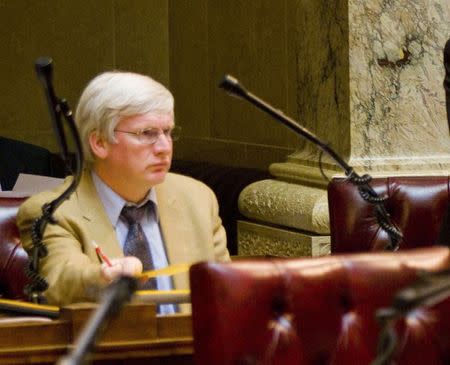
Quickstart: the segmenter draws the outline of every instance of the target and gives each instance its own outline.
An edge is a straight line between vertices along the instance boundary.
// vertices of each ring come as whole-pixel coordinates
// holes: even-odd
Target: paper
[[[51,322],[52,320],[51,318],[41,317],[32,316],[28,316],[26,317],[4,317],[0,318],[0,325],[10,324],[19,323],[26,323],[45,322]]]
[[[170,266],[169,266],[159,269],[143,272],[137,276],[140,278],[152,278],[160,276],[171,276],[179,273],[186,272],[190,269],[190,264],[175,264]]]
[[[7,191],[0,191],[0,198],[28,198],[30,195],[30,193],[23,192]]]
[[[148,302],[160,304],[169,303],[190,303],[190,290],[182,290],[136,290],[133,300],[140,302]]]
[[[20,173],[12,190],[12,191],[18,193],[27,193],[28,196],[43,191],[50,190],[63,183],[64,179],[52,177],[37,175],[28,174]]]

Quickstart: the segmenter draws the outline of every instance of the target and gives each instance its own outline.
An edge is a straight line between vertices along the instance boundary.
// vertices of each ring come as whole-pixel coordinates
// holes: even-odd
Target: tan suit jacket
[[[43,242],[48,248],[48,255],[40,261],[40,271],[50,284],[48,290],[44,293],[49,303],[61,306],[72,303],[93,300],[92,289],[103,285],[100,275],[100,261],[91,242],[96,241],[106,255],[111,258],[123,257],[123,253],[114,229],[105,211],[89,172],[85,170],[77,190],[53,213],[58,224],[49,224],[45,230]],[[155,187],[161,228],[166,248],[169,264],[190,263],[207,260],[228,261],[229,255],[226,246],[226,235],[219,216],[217,200],[213,192],[205,184],[185,176],[169,173],[163,183]],[[31,233],[31,226],[34,220],[41,215],[41,206],[57,197],[70,183],[72,178],[68,178],[63,185],[52,191],[41,193],[31,197],[20,207],[17,219],[23,245],[28,252],[32,248]],[[174,275],[175,289],[189,289],[188,273]]]

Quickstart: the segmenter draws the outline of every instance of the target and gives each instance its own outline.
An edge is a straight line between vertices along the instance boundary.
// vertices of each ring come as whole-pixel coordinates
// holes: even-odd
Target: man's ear
[[[92,152],[97,158],[102,159],[106,158],[108,154],[108,143],[105,138],[102,137],[97,131],[93,131],[89,136],[89,141],[90,147]]]

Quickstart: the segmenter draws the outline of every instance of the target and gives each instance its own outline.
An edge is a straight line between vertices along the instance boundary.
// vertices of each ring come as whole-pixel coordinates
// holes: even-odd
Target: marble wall
[[[450,167],[450,140],[445,111],[445,95],[442,85],[444,74],[442,49],[450,35],[450,2],[443,0],[340,0],[324,1],[299,1],[298,28],[306,26],[308,37],[298,36],[298,58],[303,60],[298,65],[298,86],[310,93],[298,93],[297,97],[299,113],[304,124],[329,144],[352,165],[362,171],[385,172],[448,171]],[[317,166],[318,150],[309,144],[304,144],[287,161],[298,165]],[[274,165],[273,170],[277,176],[303,175],[299,168],[288,164],[283,166]],[[339,171],[332,160],[326,157],[324,166]]]
[[[450,146],[449,131],[445,111],[445,96],[442,84],[444,76],[442,49],[450,35],[450,2],[445,0],[372,1],[352,0],[349,3],[350,24],[349,31],[351,133],[352,137],[351,160],[353,164],[376,170],[450,170]]]

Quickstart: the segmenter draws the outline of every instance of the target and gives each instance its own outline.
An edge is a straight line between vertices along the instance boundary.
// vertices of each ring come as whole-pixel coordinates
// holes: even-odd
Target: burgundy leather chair
[[[437,243],[441,226],[448,209],[450,185],[448,176],[427,176],[425,177],[396,177],[374,178],[370,184],[378,194],[388,196],[385,206],[391,217],[392,222],[400,229],[404,236],[400,244],[400,249],[431,246]],[[333,179],[328,186],[328,196],[330,223],[331,247],[331,253],[343,253],[382,250],[388,242],[388,235],[381,229],[373,212],[373,205],[363,200],[355,186],[344,179]]]
[[[391,306],[394,293],[416,280],[418,270],[440,270],[450,265],[450,250],[445,247],[433,247],[389,253],[385,252],[326,256],[317,258],[236,261],[229,263],[199,263],[192,266],[190,272],[195,361],[197,365],[262,365],[277,364],[288,365],[369,364],[376,356],[376,349],[380,328],[375,316],[377,309]],[[432,307],[417,309],[398,321],[396,326],[399,342],[394,358],[396,364],[427,365],[450,364],[450,300],[446,299]]]
[[[16,216],[19,206],[26,198],[2,198],[0,200],[0,295],[2,298],[15,299],[21,299],[26,300],[27,298],[24,292],[24,287],[29,281],[24,270],[28,261],[28,255],[22,247],[20,242],[19,233],[16,224]]]

